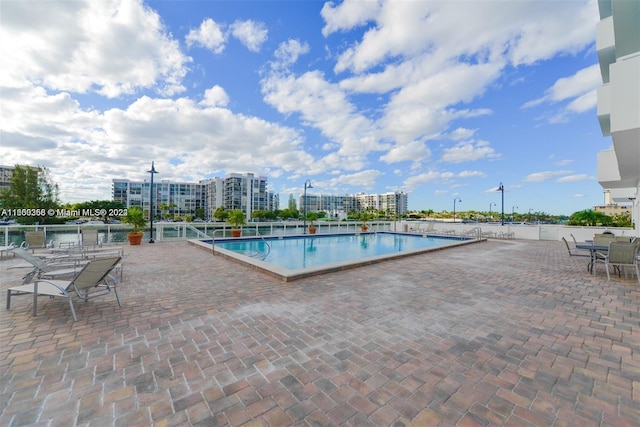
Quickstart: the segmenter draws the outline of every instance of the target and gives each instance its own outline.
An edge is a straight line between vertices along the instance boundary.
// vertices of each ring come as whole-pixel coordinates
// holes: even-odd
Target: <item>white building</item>
[[[406,193],[402,192],[391,192],[382,194],[369,194],[361,193],[353,195],[347,195],[341,196],[318,194],[320,195],[307,194],[305,199],[304,195],[300,195],[299,200],[300,211],[304,212],[306,207],[306,212],[314,212],[323,211],[327,213],[329,218],[340,219],[345,218],[350,211],[363,212],[370,209],[391,214],[404,215],[407,213],[408,201],[408,197]]]
[[[206,215],[207,219],[212,218],[214,212],[221,206],[226,210],[238,209],[243,211],[249,220],[253,211],[260,210],[271,210],[272,206],[277,203],[266,189],[267,183],[267,178],[258,176],[251,173],[240,174],[236,173],[231,173],[222,178],[216,178],[200,181],[206,195]]]
[[[196,217],[202,215],[204,219],[211,220],[217,208],[222,206],[226,210],[239,209],[245,212],[247,219],[251,218],[252,211],[261,210],[270,210],[274,205],[277,210],[278,198],[266,191],[267,179],[263,177],[257,177],[250,173],[243,174],[231,173],[222,178],[214,178],[194,183],[175,182],[167,180],[154,181],[154,217],[162,217],[166,215],[182,217],[189,216]],[[113,200],[123,203],[127,207],[140,206],[144,211],[149,212],[150,202],[150,181],[132,181],[125,179],[112,179],[112,192]]]
[[[612,145],[610,149],[598,153],[597,162],[598,180],[603,189],[610,191],[613,201],[619,204],[631,206],[632,218],[636,226],[635,233],[640,237],[640,211],[638,198],[640,191],[640,0],[598,0],[600,19],[596,29],[596,45],[603,84],[598,90],[597,114],[603,136],[612,138]]]
[[[205,206],[204,186],[196,183],[174,182],[162,180],[154,183],[153,205],[154,209],[153,216],[158,218],[167,215],[182,217],[189,216],[196,217]],[[150,181],[132,181],[124,179],[112,179],[112,200],[123,203],[127,208],[137,206],[148,212],[150,208]]]

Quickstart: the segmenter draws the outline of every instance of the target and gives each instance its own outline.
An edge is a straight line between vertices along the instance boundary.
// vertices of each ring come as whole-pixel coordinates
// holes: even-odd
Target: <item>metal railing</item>
[[[131,225],[119,224],[63,224],[61,225],[12,225],[0,226],[0,246],[8,245],[13,242],[17,247],[25,240],[25,231],[44,231],[46,241],[56,247],[81,241],[81,234],[83,229],[97,230],[100,240],[104,245],[128,243],[127,234],[132,231]],[[197,223],[179,222],[161,222],[154,223],[154,241],[179,240],[195,238],[209,239],[218,230],[217,234],[230,232],[232,226],[223,222]],[[250,223],[242,227],[245,235],[278,236],[304,234],[303,221],[282,221],[280,222],[260,222]],[[351,221],[329,222],[318,221],[316,225],[318,234],[333,233],[352,233],[360,231],[360,223]],[[394,230],[393,223],[382,221],[378,222],[368,222],[369,231],[385,231]],[[150,231],[146,230],[143,240],[148,240],[150,236]]]
[[[244,237],[245,231],[249,232],[249,233],[253,232],[255,237],[259,237],[263,243],[265,249],[261,251],[257,251],[245,254],[250,257],[264,260],[269,254],[271,250],[271,246],[269,244],[259,232],[260,231],[251,228],[247,229],[241,228],[241,237]],[[225,233],[226,230],[215,230],[211,236],[212,244],[212,252],[215,252],[215,236],[218,232]],[[224,233],[223,237],[227,237]]]

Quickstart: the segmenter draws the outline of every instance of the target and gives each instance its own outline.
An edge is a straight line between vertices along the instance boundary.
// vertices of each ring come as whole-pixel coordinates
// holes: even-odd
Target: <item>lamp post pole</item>
[[[512,206],[512,211],[511,220],[512,222],[515,221],[515,209],[519,207],[517,206]]]
[[[304,184],[303,203],[303,222],[304,226],[303,230],[303,234],[306,234],[307,227],[306,227],[307,205],[307,189],[309,188],[313,188],[309,179],[307,179]]]
[[[152,165],[151,169],[147,172],[151,174],[150,191],[150,208],[149,212],[150,220],[150,238],[149,243],[154,243],[153,234],[153,211],[154,207],[153,204],[153,200],[154,188],[153,190],[154,182],[154,174],[159,173],[155,170],[154,166],[154,162],[152,160]]]
[[[501,225],[504,225],[504,187],[502,182],[501,182],[497,191],[499,191],[502,193],[501,196],[501,202],[502,200],[501,207]]]
[[[493,206],[497,205],[494,203],[490,203],[489,208],[489,217],[492,218],[492,206]]]
[[[456,201],[458,202],[462,202],[460,198],[456,197],[454,197],[453,203],[454,201],[453,214],[453,221],[455,224],[456,220]]]

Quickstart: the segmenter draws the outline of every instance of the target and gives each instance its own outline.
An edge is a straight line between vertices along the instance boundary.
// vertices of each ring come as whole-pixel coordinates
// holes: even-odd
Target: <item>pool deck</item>
[[[73,322],[67,301],[40,299],[37,318],[32,316],[30,295],[13,297],[11,310],[5,310],[7,287],[18,284],[22,270],[5,268],[21,263],[16,257],[0,260],[0,426],[186,426],[190,425],[273,426],[486,426],[637,426],[640,419],[640,287],[635,277],[607,279],[601,264],[595,277],[587,273],[585,258],[569,257],[561,241],[490,240],[482,243],[429,253],[285,283],[264,273],[192,246],[183,241],[127,247],[123,283],[119,286],[122,308],[111,295],[75,305],[79,322]]]

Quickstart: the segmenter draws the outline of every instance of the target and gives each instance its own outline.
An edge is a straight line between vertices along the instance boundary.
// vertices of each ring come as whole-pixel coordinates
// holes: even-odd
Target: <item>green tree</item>
[[[214,218],[220,221],[226,221],[228,217],[228,213],[223,206],[219,206],[216,210],[213,215]]]
[[[251,217],[258,220],[258,221],[262,221],[266,219],[271,220],[275,219],[275,213],[271,211],[267,210],[256,210],[252,212]]]
[[[245,214],[242,210],[236,209],[228,211],[227,222],[230,224],[235,228],[238,228],[246,224],[246,218]]]
[[[297,209],[293,208],[287,208],[280,211],[278,216],[284,220],[292,218],[297,218],[299,217],[299,213]]]
[[[569,218],[567,224],[570,225],[595,226],[601,225],[602,226],[611,226],[613,222],[612,218],[608,216],[603,213],[599,212],[589,209],[573,213]]]
[[[42,166],[34,167],[24,167],[19,165],[15,165],[10,186],[7,190],[2,191],[0,198],[3,202],[3,207],[11,209],[36,209],[40,212],[46,212],[50,209],[55,209],[60,206],[58,185],[51,180],[48,169]],[[47,217],[46,214],[39,216],[23,216],[16,218],[17,222],[24,224],[30,224],[38,222],[42,223],[53,222],[51,217]]]

